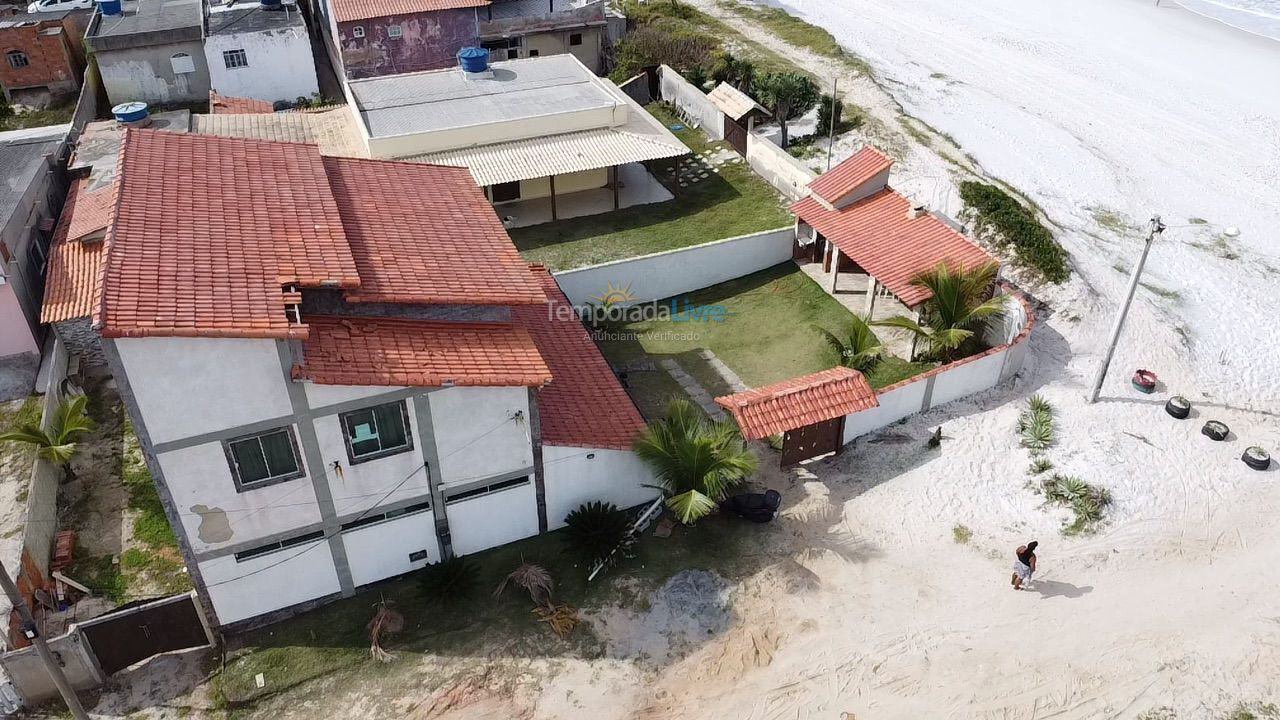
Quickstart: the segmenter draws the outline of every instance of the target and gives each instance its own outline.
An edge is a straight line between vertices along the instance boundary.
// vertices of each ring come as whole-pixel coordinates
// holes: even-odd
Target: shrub
[[[1046,457],[1041,456],[1037,457],[1033,457],[1032,462],[1027,472],[1032,475],[1039,475],[1052,469],[1055,465]]]
[[[567,527],[564,534],[565,550],[581,562],[589,566],[607,557],[616,548],[624,544],[627,538],[630,523],[627,514],[611,503],[595,501],[581,505],[565,517]]]
[[[1075,515],[1074,521],[1064,528],[1064,534],[1073,535],[1091,531],[1103,518],[1105,508],[1112,503],[1111,493],[1105,488],[1089,484],[1082,479],[1055,473],[1043,481],[1042,487],[1046,500],[1056,504],[1069,507]]]
[[[640,72],[645,66],[666,64],[687,77],[691,71],[701,71],[705,81],[705,73],[710,70],[720,43],[718,39],[701,31],[688,21],[672,17],[657,17],[631,30],[616,46],[615,67],[612,77],[625,80]]]
[[[426,597],[429,603],[444,606],[458,605],[471,600],[475,597],[479,586],[479,567],[472,561],[464,557],[456,556],[428,566],[421,571],[419,578]]]
[[[1020,259],[1039,270],[1048,281],[1059,284],[1070,276],[1066,253],[1053,237],[1052,233],[1037,219],[1035,215],[1006,192],[993,185],[972,181],[961,182],[961,196],[966,205],[974,211],[978,227],[993,230],[1002,244],[1012,246]]]

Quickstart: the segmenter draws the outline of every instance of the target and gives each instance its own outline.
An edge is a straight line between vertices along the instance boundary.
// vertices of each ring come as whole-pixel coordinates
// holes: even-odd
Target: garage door
[[[446,509],[453,552],[458,555],[469,554],[538,534],[539,530],[535,489],[532,477],[524,477],[483,487],[473,487],[452,491],[445,489]]]

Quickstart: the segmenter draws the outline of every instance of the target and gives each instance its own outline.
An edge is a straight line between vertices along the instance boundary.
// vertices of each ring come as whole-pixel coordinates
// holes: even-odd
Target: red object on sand
[[[69,568],[74,562],[74,550],[76,539],[75,531],[61,531],[55,535],[53,557],[51,565],[52,569],[60,572]]]
[[[1144,369],[1139,369],[1133,374],[1132,383],[1135,388],[1141,392],[1149,394],[1155,391],[1157,381],[1157,377],[1155,373]]]

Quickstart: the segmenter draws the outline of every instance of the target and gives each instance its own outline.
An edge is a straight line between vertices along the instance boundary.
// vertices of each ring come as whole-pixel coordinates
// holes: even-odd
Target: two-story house
[[[523,263],[482,191],[463,168],[321,156],[313,145],[125,129],[104,230],[95,253],[80,252],[74,232],[61,233],[51,261],[94,265],[77,272],[54,272],[45,309],[78,296],[125,401],[197,589],[219,625],[256,624],[351,593],[362,586],[459,554],[473,553],[561,526],[565,515],[582,502],[598,499],[629,507],[653,496],[649,473],[629,448],[643,421],[579,322],[554,308],[566,302],[549,273]]]

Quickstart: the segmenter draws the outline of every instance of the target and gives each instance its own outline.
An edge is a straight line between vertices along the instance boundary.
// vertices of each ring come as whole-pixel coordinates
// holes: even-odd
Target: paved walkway
[[[676,360],[668,358],[662,360],[660,364],[704,412],[715,421],[725,419],[726,415],[723,409],[715,403],[711,393],[699,383],[697,379],[687,373]],[[746,391],[748,388],[734,371],[722,362],[712,351],[703,349],[699,354],[720,376],[724,382],[736,392]]]
[[[820,285],[822,289],[853,313],[861,317],[865,317],[869,276],[850,272],[843,272],[839,275],[837,292],[831,293],[831,273],[824,273],[820,262],[797,262],[802,271]],[[911,355],[912,336],[908,331],[885,327],[873,327],[874,331],[888,351],[900,357],[907,358]],[[898,315],[911,315],[908,308],[891,295],[881,294],[875,302],[872,320],[882,320]],[[827,328],[835,333],[837,328]]]

